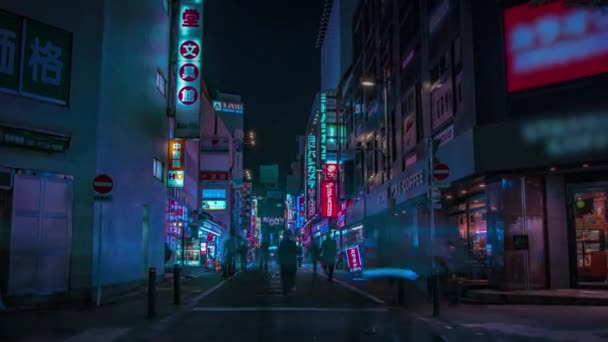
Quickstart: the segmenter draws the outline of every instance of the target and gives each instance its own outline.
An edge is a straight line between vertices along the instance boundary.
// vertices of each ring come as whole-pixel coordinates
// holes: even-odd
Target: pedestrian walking
[[[317,242],[313,239],[312,238],[311,241],[309,248],[309,252],[313,268],[313,273],[316,274],[319,261],[320,261],[320,257],[321,251],[319,246]]]
[[[269,243],[267,238],[265,237],[263,241],[261,243],[259,249],[260,254],[259,259],[260,265],[259,263],[260,269],[267,271],[268,269],[269,249]]]
[[[279,245],[278,252],[282,285],[283,287],[283,292],[286,296],[290,291],[295,291],[295,280],[297,269],[297,247],[296,243],[293,239],[292,231],[287,230],[285,233],[283,238]]]
[[[336,259],[337,253],[337,245],[335,239],[334,241],[328,233],[326,238],[321,248],[321,255],[322,261],[325,266],[329,281],[333,281],[333,277]]]

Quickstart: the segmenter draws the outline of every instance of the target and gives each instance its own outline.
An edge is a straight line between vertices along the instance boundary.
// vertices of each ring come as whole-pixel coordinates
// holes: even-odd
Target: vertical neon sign
[[[320,100],[320,112],[319,131],[320,141],[319,145],[320,149],[320,158],[322,165],[327,159],[327,93],[321,93]]]
[[[315,217],[317,204],[316,201],[317,196],[316,191],[316,177],[317,155],[317,143],[316,136],[311,134],[307,139],[307,146],[306,150],[307,162],[306,184],[307,210],[307,218]]]
[[[202,0],[180,0],[179,4],[177,46],[176,88],[175,105],[175,137],[180,138],[198,138],[200,134],[199,120],[200,104],[201,72],[202,60],[203,14],[203,5]]]

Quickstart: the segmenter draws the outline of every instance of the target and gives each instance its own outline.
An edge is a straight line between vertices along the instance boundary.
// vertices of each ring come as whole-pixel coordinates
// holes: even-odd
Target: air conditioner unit
[[[0,168],[0,189],[3,190],[11,190],[13,186],[13,183],[14,171],[10,169],[6,169]]]

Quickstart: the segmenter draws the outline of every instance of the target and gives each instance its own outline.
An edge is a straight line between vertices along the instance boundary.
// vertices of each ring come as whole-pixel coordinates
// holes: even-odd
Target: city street
[[[159,322],[152,328],[136,330],[122,337],[119,341],[179,341],[184,340],[207,341],[241,341],[245,340],[262,341],[423,341],[467,340],[472,341],[514,341],[514,337],[506,338],[495,334],[487,335],[481,332],[447,326],[434,327],[429,320],[401,309],[387,307],[382,301],[343,282],[330,283],[324,275],[315,275],[307,270],[298,271],[296,292],[286,296],[282,295],[278,268],[272,267],[267,273],[255,269],[240,273],[192,305],[187,312]]]

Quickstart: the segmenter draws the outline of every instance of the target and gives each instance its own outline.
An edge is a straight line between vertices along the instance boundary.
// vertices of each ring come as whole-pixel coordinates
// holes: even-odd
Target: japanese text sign
[[[0,91],[24,96],[61,105],[68,105],[69,93],[72,41],[72,33],[45,24],[6,13],[0,11]]]
[[[504,11],[504,25],[506,53],[507,90],[512,92],[608,72],[608,51],[607,47],[608,31],[608,18],[602,8],[590,6],[578,6],[563,0],[540,6],[532,6],[525,4],[509,8]]]
[[[222,101],[213,101],[213,107],[217,112],[221,112],[239,114],[243,114],[244,112],[244,107],[243,103],[226,102]]]
[[[321,213],[324,218],[333,218],[337,217],[338,211],[337,188],[337,181],[331,181],[325,180],[321,182]]]
[[[329,163],[325,165],[325,178],[328,180],[336,180],[338,171],[338,164],[334,163]]]
[[[179,139],[170,139],[169,142],[169,152],[168,158],[169,164],[167,169],[168,171],[168,177],[167,186],[171,188],[180,188],[184,187],[184,172],[185,150],[185,145],[183,140]]]
[[[177,34],[177,65],[175,107],[175,136],[181,138],[198,138],[200,134],[199,119],[201,91],[201,81],[203,25],[203,5],[202,0],[180,0],[179,5],[179,16]]]
[[[306,187],[307,213],[307,217],[313,217],[316,213],[316,203],[317,197],[316,188],[317,182],[316,184],[317,150],[317,143],[316,136],[311,134],[307,137],[306,158]]]
[[[347,247],[346,253],[347,251],[348,265],[350,272],[358,272],[362,271],[362,265],[360,253],[359,248],[357,245],[353,246]]]
[[[319,147],[320,151],[319,152],[320,159],[323,163],[327,158],[327,94],[323,92],[320,96],[320,109],[319,132]]]

